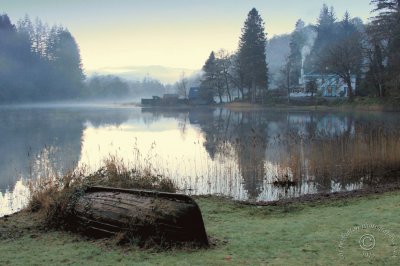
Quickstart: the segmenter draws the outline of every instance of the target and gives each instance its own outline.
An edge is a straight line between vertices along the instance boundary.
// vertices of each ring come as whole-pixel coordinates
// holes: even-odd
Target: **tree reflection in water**
[[[133,165],[151,165],[155,171],[170,176],[183,188],[185,193],[196,194],[220,194],[240,200],[266,201],[312,193],[347,190],[396,182],[400,167],[400,122],[395,114],[368,113],[364,114],[259,110],[237,111],[221,108],[191,108],[178,110],[106,108],[11,108],[2,110],[0,117],[0,142],[2,149],[0,156],[0,209],[18,209],[17,199],[11,203],[10,199],[20,194],[16,188],[24,184],[17,182],[19,177],[26,179],[45,169],[44,165],[51,165],[59,174],[91,162],[101,162],[105,156],[118,152],[123,159]],[[143,156],[134,156],[134,148]],[[152,154],[148,156],[150,145]]]

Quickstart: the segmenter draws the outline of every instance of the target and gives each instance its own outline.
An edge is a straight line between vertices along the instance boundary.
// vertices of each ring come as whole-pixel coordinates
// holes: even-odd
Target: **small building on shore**
[[[155,105],[160,104],[162,99],[158,96],[154,96],[150,99],[142,98],[141,100],[141,104],[144,105]]]
[[[187,100],[185,99],[180,99],[178,94],[164,94],[163,97],[155,96],[149,99],[142,98],[141,100],[141,104],[144,106],[176,106],[180,105],[187,104]]]
[[[314,73],[302,74],[299,81],[299,86],[293,89],[290,95],[292,97],[303,97],[315,95],[319,95],[325,97],[349,97],[349,88],[346,82],[339,75],[330,73],[326,74]],[[351,75],[351,85],[354,92],[356,88],[356,75]]]

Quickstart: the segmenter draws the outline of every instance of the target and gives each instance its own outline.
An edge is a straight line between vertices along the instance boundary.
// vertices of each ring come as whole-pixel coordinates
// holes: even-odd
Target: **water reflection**
[[[0,143],[2,151],[0,155],[0,215],[12,212],[24,204],[17,199],[21,194],[26,198],[26,190],[20,189],[25,185],[17,179],[34,178],[39,175],[61,174],[67,170],[79,167],[95,170],[102,165],[104,159],[110,156],[119,156],[128,166],[150,168],[155,172],[173,178],[186,194],[219,194],[243,200],[267,201],[325,191],[350,190],[374,185],[378,182],[392,182],[397,180],[385,174],[370,174],[371,166],[367,165],[357,168],[361,162],[379,158],[375,156],[365,157],[366,152],[376,151],[391,164],[391,169],[397,169],[400,158],[399,152],[395,150],[397,143],[400,121],[395,114],[386,113],[382,114],[372,113],[366,114],[280,111],[233,111],[226,109],[155,110],[132,108],[2,108],[0,116]],[[374,140],[368,142],[367,136]]]
[[[13,191],[5,190],[4,193],[0,191],[0,217],[11,214],[15,212],[19,211],[26,206],[27,203],[29,198],[29,190],[26,184],[23,180],[18,180],[15,185]]]

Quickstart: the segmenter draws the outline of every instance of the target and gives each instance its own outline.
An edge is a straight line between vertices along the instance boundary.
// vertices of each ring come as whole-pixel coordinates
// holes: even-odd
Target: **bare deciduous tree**
[[[320,69],[326,72],[334,73],[343,79],[348,87],[348,92],[349,100],[352,101],[354,97],[352,82],[352,76],[359,73],[360,71],[363,58],[361,40],[361,35],[352,23],[351,23],[349,14],[346,12],[345,16],[340,25],[341,27],[340,33],[337,41],[329,46],[325,53],[321,55],[320,65]]]
[[[182,72],[180,76],[180,78],[178,82],[177,83],[177,90],[178,94],[186,99],[187,99],[187,87],[188,81],[185,75],[185,72]]]

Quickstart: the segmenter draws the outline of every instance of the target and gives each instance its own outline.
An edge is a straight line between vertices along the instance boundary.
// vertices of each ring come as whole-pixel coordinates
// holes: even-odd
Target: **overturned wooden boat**
[[[161,192],[103,187],[89,187],[81,197],[76,202],[74,206],[74,214],[78,223],[80,228],[88,234],[95,237],[103,237],[116,235],[122,233],[125,237],[126,241],[137,241],[141,244],[151,241],[162,244],[192,243],[199,246],[208,246],[208,241],[200,209],[195,201],[187,195]]]

